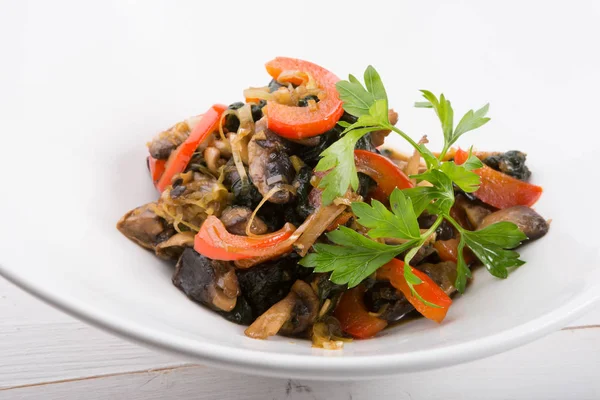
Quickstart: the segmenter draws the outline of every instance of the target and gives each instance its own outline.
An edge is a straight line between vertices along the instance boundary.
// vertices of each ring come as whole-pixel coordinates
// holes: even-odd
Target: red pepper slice
[[[356,338],[361,339],[372,337],[385,328],[389,324],[385,320],[375,317],[368,312],[364,303],[364,296],[365,288],[360,285],[344,292],[334,312],[334,316],[339,320],[342,330],[347,333]]]
[[[247,236],[235,235],[228,232],[222,222],[215,216],[209,216],[202,225],[200,230],[195,237],[194,248],[197,252],[211,259],[228,261],[235,260],[239,260],[271,255],[281,250],[281,246],[291,249],[292,243],[287,243],[286,239],[290,237],[296,229],[293,225],[286,223],[283,228],[276,232],[257,236]]]
[[[423,299],[441,307],[437,308],[425,304],[411,292],[410,288],[404,277],[404,262],[394,258],[390,262],[380,268],[377,272],[377,279],[388,279],[392,285],[403,293],[408,301],[414,306],[417,311],[427,318],[440,323],[445,317],[452,301],[448,295],[426,274],[412,267],[411,268],[412,272],[423,282],[413,287]]]
[[[540,197],[543,191],[542,187],[530,184],[519,180],[484,165],[482,168],[472,171],[479,175],[481,179],[481,183],[480,187],[474,194],[482,201],[497,208],[502,209],[519,205],[532,206]],[[455,159],[456,164],[460,165],[466,161],[468,157],[468,153],[462,149],[456,150]]]
[[[413,184],[405,173],[392,161],[386,157],[376,153],[364,150],[354,150],[354,157],[357,171],[367,175],[377,182],[379,188],[389,197],[395,188],[403,189],[412,188]]]
[[[158,182],[163,174],[165,170],[166,160],[162,160],[156,159],[151,156],[147,157],[148,168],[149,168],[152,180],[155,186]]]
[[[275,80],[285,71],[300,71],[311,75],[318,85],[325,93],[325,97],[318,102],[317,109],[312,111],[307,107],[297,107],[284,105],[271,101],[267,101],[266,112],[268,119],[268,128],[285,138],[294,139],[299,139],[311,137],[321,134],[333,128],[343,113],[342,102],[336,89],[335,85],[340,79],[329,71],[313,63],[293,58],[278,57],[266,64],[267,71]]]
[[[157,189],[162,193],[169,184],[170,186],[173,176],[184,171],[197,148],[205,139],[217,129],[222,114],[228,107],[220,104],[215,104],[203,115],[201,119],[196,125],[186,140],[176,149],[172,152],[167,161],[164,172],[156,185]]]

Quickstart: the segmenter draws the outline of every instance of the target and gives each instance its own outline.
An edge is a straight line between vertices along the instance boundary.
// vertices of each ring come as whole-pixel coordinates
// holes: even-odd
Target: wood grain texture
[[[197,366],[180,367],[158,371],[132,373],[11,389],[0,391],[0,399],[22,400],[55,399],[79,399],[78,395],[85,395],[85,400],[108,399],[138,400],[171,399],[181,400],[238,399],[258,400],[271,399],[325,399],[329,400],[390,399],[406,400],[417,399],[538,399],[597,399],[600,392],[600,382],[597,378],[600,359],[600,331],[593,329],[587,330],[561,331],[524,347],[482,360],[445,369],[404,375],[377,381],[357,382],[315,382],[256,377]]]
[[[564,330],[521,348],[483,360],[442,370],[406,375],[378,382],[342,383],[293,382],[284,380],[254,377],[202,367],[190,367],[177,357],[161,354],[115,337],[82,323],[43,303],[0,278],[0,395],[0,399],[80,399],[84,392],[86,399],[210,399],[214,398],[225,399],[236,397],[255,399],[285,398],[304,399],[347,399],[349,394],[358,399],[378,394],[383,398],[435,398],[444,395],[447,399],[466,398],[475,385],[480,389],[489,386],[493,398],[511,398],[507,389],[523,386],[532,393],[547,394],[546,398],[564,398],[567,388],[578,395],[570,398],[592,398],[587,395],[599,389],[600,382],[596,379],[600,357],[600,305]],[[440,387],[427,384],[437,379],[445,384]]]
[[[10,386],[120,372],[124,372],[179,365],[184,364],[179,358],[158,353],[113,336],[96,328],[83,323],[42,302],[0,278],[0,388]]]

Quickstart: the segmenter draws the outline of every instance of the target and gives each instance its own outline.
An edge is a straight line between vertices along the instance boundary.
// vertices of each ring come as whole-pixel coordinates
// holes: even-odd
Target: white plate
[[[514,8],[506,3],[463,2],[459,5],[411,2],[395,6],[376,2],[302,2],[302,6],[273,2],[260,6],[255,2],[228,3],[212,9],[196,1],[176,6],[171,2],[15,2],[0,12],[4,60],[0,67],[1,174],[0,273],[29,291],[79,317],[121,335],[213,365],[260,374],[324,379],[372,377],[444,366],[482,357],[526,343],[565,324],[600,296],[598,261],[596,195],[598,176],[595,158],[599,151],[597,105],[599,61],[596,40],[600,35],[597,6],[576,4],[566,9],[545,2],[541,7],[521,1]],[[492,121],[479,131],[467,134],[459,143],[464,146],[474,143],[481,149],[520,149],[528,152],[534,181],[546,189],[536,209],[554,222],[548,236],[521,251],[528,263],[501,282],[480,269],[465,296],[456,299],[446,321],[439,326],[424,319],[391,329],[375,339],[350,343],[341,353],[312,349],[308,342],[278,337],[264,342],[243,337],[243,329],[190,301],[170,283],[172,268],[117,233],[114,222],[127,210],[156,198],[145,167],[146,141],[158,131],[183,118],[203,111],[213,102],[229,103],[241,99],[243,88],[269,81],[262,64],[278,54],[313,60],[342,76],[360,73],[369,62],[380,70],[400,119],[399,125],[414,138],[426,133],[439,145],[440,129],[431,110],[414,109],[411,104],[419,98],[417,89],[443,90],[452,100],[457,114],[490,101]]]

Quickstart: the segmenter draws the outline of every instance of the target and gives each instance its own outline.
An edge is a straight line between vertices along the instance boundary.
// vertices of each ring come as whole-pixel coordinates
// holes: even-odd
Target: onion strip
[[[245,229],[246,236],[252,237],[253,236],[261,236],[255,234],[251,232],[251,227],[254,219],[257,213],[262,206],[276,193],[280,191],[286,190],[295,195],[296,193],[296,188],[290,185],[279,185],[281,186],[271,188],[267,193],[261,200],[257,206],[254,210],[247,222]]]

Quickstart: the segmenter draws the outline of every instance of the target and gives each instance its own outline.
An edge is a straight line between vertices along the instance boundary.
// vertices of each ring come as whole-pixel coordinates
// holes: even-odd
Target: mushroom
[[[312,287],[304,281],[297,280],[292,287],[292,292],[296,294],[297,298],[296,303],[292,311],[292,315],[291,316],[282,327],[279,332],[285,335],[296,335],[306,331],[309,327],[313,325],[318,315],[320,302]]]
[[[531,208],[524,206],[515,206],[510,208],[502,209],[490,214],[483,219],[477,228],[482,229],[496,222],[506,221],[515,223],[522,232],[527,236],[529,240],[535,240],[542,237],[548,232],[549,228],[547,221]]]
[[[231,233],[238,235],[246,235],[246,227],[253,211],[246,207],[238,206],[232,206],[234,207],[229,207],[224,210],[220,218],[227,230]],[[253,234],[258,235],[267,233],[268,229],[267,225],[258,217],[254,217],[249,231]]]
[[[276,335],[284,324],[289,319],[297,301],[297,297],[294,292],[290,292],[286,297],[275,304],[253,322],[244,332],[246,336],[257,339],[266,339],[270,336]]]
[[[189,231],[178,233],[172,236],[168,239],[156,245],[155,250],[157,256],[164,259],[168,260],[173,259],[177,260],[183,252],[187,247],[193,247],[195,234],[196,233]]]
[[[295,171],[288,154],[289,148],[287,143],[280,137],[266,128],[266,121],[264,117],[256,125],[254,134],[248,145],[249,169],[250,178],[260,193],[264,196],[274,188],[279,188],[285,185],[291,185],[295,175]],[[289,190],[280,190],[272,195],[269,199],[270,202],[281,204],[287,203],[292,199],[292,195]]]
[[[230,263],[216,260],[212,260],[198,253],[192,248],[187,247],[183,252],[176,266],[176,270],[172,279],[174,285],[184,292],[191,299],[213,309],[229,312],[236,306],[237,296],[241,295],[235,271]]]
[[[245,331],[246,335],[253,338],[265,339],[280,332],[287,335],[298,334],[307,330],[314,322],[318,313],[319,301],[316,295],[310,285],[303,281],[297,280],[292,287],[288,295],[268,309],[268,310],[257,318]]]
[[[425,273],[448,295],[450,295],[456,291],[454,285],[457,275],[455,262],[447,261],[434,264],[428,263],[424,263],[415,267],[419,270]]]
[[[201,116],[195,116],[176,124],[170,128],[156,135],[148,145],[149,151],[152,157],[158,159],[167,159],[173,150],[186,140],[194,127],[201,118]]]
[[[148,204],[135,208],[124,215],[117,224],[117,229],[127,237],[141,246],[150,249],[154,249],[157,244],[169,238],[174,232],[169,229],[165,229],[166,225],[165,220],[158,216],[153,210],[156,204],[154,203],[148,203]]]
[[[463,210],[465,215],[472,227],[478,227],[481,223],[484,218],[494,211],[488,206],[481,202],[477,200],[471,200],[461,194],[456,195],[456,200],[455,204]]]

